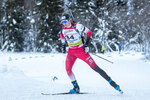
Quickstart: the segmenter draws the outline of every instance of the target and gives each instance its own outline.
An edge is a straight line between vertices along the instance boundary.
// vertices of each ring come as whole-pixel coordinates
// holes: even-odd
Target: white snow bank
[[[10,67],[6,65],[1,65],[0,68],[0,78],[3,79],[1,78],[6,79],[17,79],[21,78],[21,79],[26,77],[23,71],[18,68],[13,66],[11,67]]]
[[[98,55],[114,62],[114,64],[109,63],[93,55],[92,56],[97,64],[101,68],[119,84],[124,93],[125,94],[121,95],[114,89],[98,74],[93,71],[87,64],[82,61],[78,59],[74,64],[73,71],[77,79],[79,85],[82,92],[87,92],[90,94],[82,95],[77,95],[47,96],[42,96],[41,94],[42,92],[47,93],[52,93],[65,92],[69,91],[72,87],[72,85],[67,74],[65,70],[65,63],[66,55],[60,54],[48,54],[26,53],[0,53],[0,98],[3,100],[84,100],[82,99],[91,100],[100,100],[98,99],[105,100],[149,100],[150,96],[150,77],[149,79],[150,73],[150,62],[141,59],[145,56],[140,53],[132,52],[121,52],[121,54],[115,53],[108,53],[103,55],[98,53]],[[56,75],[57,79],[53,80]]]

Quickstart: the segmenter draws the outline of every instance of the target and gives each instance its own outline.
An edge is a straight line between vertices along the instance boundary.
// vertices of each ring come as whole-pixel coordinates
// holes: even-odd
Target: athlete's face
[[[71,20],[70,19],[68,20],[62,20],[61,22],[64,26],[68,28],[71,27]]]

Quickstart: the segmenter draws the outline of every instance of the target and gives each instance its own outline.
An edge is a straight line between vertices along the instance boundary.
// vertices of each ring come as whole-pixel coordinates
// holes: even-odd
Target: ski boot
[[[69,94],[78,94],[80,91],[80,89],[77,82],[75,81],[72,82],[72,83],[74,87],[74,88],[69,91]]]
[[[123,92],[120,88],[120,86],[115,83],[111,78],[109,81],[109,84],[122,94],[123,94]]]

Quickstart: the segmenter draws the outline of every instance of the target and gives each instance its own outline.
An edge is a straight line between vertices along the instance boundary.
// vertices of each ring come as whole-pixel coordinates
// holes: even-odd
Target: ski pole
[[[96,56],[104,60],[113,64],[113,62],[111,62],[111,61],[104,58],[95,54],[91,53],[91,54]]]

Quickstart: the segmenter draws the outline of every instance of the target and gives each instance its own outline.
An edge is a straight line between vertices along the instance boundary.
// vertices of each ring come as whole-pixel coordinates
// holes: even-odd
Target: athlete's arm
[[[82,32],[86,34],[87,38],[86,36],[86,40],[85,44],[88,45],[89,44],[89,40],[91,36],[92,33],[91,30],[81,24],[77,24],[76,28],[77,26],[77,28],[80,32],[81,34]]]
[[[66,48],[65,39],[64,35],[60,32],[60,37],[62,44],[62,52],[65,53],[66,52]]]

